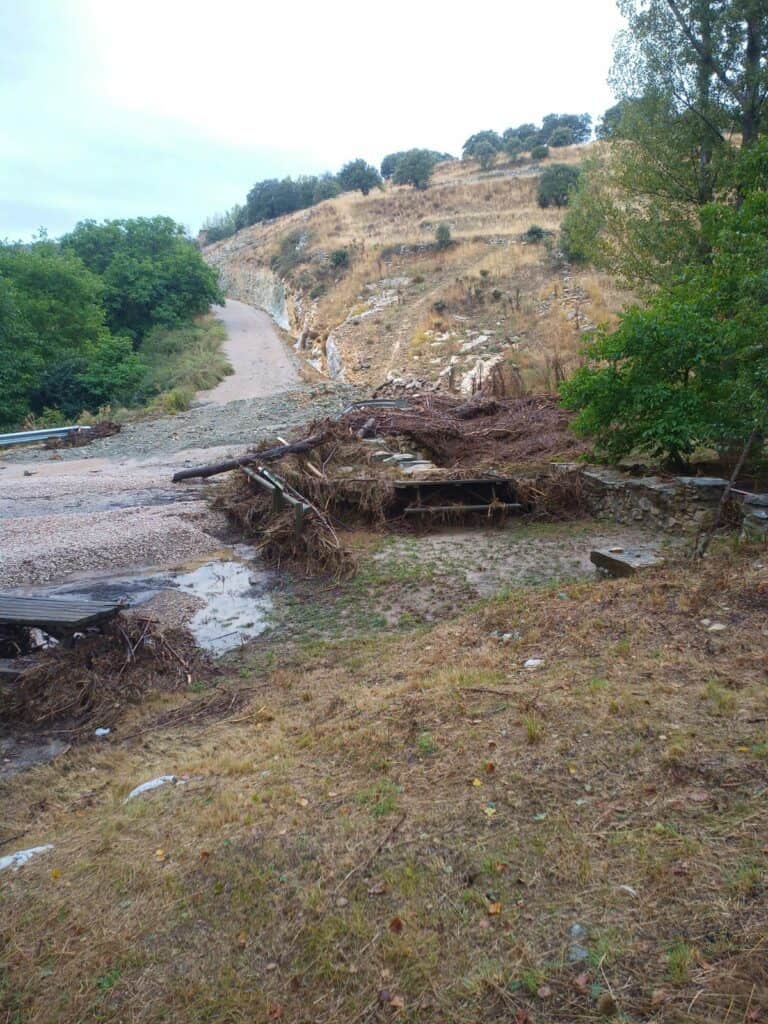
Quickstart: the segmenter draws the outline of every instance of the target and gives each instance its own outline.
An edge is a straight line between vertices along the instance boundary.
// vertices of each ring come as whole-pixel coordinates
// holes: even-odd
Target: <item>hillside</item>
[[[541,170],[552,162],[579,164],[585,148],[576,146],[558,150],[556,156],[537,164],[500,164],[483,174],[476,163],[447,162],[437,166],[431,186],[425,191],[389,184],[384,192],[346,193],[309,209],[253,226],[204,250],[204,257],[220,271],[223,288],[229,296],[265,308],[298,339],[298,345],[315,368],[352,383],[377,386],[389,377],[427,381],[468,394],[491,374],[502,375],[507,392],[551,390],[577,361],[582,331],[612,318],[626,299],[605,275],[567,265],[556,249],[562,209],[540,209],[536,199]],[[449,225],[452,243],[440,250],[434,235],[440,223]],[[539,241],[523,237],[535,225],[545,231]]]

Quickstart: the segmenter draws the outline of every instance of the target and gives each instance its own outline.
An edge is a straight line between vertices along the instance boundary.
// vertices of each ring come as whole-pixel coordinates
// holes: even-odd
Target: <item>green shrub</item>
[[[549,156],[549,146],[542,144],[533,146],[530,152],[530,155],[532,159],[537,161],[545,159]]]
[[[553,164],[544,170],[539,181],[538,202],[543,209],[551,206],[562,207],[567,206],[571,192],[578,184],[580,172],[578,168],[563,164]]]
[[[189,387],[179,386],[164,392],[155,398],[150,407],[154,411],[165,414],[171,415],[177,413],[186,411],[190,408],[195,396],[195,391]]]
[[[446,223],[442,222],[438,226],[435,233],[436,244],[438,249],[442,250],[447,248],[451,245],[452,241],[450,226]]]
[[[350,262],[350,256],[349,251],[345,248],[341,248],[331,252],[330,257],[331,265],[335,268],[343,269],[348,267]]]
[[[548,233],[540,225],[531,225],[522,236],[523,241],[528,244],[536,244],[542,242]]]

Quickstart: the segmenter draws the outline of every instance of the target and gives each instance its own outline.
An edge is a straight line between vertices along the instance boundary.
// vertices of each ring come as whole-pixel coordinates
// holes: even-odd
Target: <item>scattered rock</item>
[[[175,775],[164,775],[152,779],[134,788],[128,795],[124,801],[126,803],[138,796],[144,793],[158,788],[168,783],[175,783],[177,780]]]
[[[37,856],[54,848],[51,844],[26,849],[0,858],[0,871],[10,868],[16,870],[25,865],[32,859]]]
[[[664,564],[664,559],[653,551],[640,549],[629,549],[621,553],[609,548],[593,550],[590,554],[590,559],[600,572],[615,577],[629,577],[641,570],[659,567]]]

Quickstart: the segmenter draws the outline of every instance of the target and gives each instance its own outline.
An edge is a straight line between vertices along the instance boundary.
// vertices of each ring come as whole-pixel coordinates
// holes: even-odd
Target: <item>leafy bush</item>
[[[96,408],[101,402],[128,395],[140,377],[140,367],[129,340],[111,337],[105,322],[104,288],[99,276],[88,269],[76,254],[44,239],[29,245],[0,245],[0,425],[12,429],[30,412],[37,413],[57,403],[69,415],[75,415],[86,407]]]
[[[743,444],[755,429],[764,435],[768,427],[765,382],[768,378],[768,301],[764,271],[768,263],[768,174],[768,142],[763,142],[741,159],[747,176],[754,174],[758,186],[746,191],[743,182],[740,206],[724,202],[707,205],[702,212],[703,240],[707,243],[710,259],[681,268],[674,282],[660,286],[647,309],[631,308],[613,333],[599,332],[587,347],[588,363],[562,389],[566,403],[579,411],[576,423],[578,431],[594,437],[599,454],[615,459],[636,451],[660,457],[679,467],[697,446],[724,448]]]
[[[331,252],[330,257],[331,265],[335,268],[345,268],[349,266],[350,260],[349,251],[345,248],[341,248]]]
[[[579,172],[578,168],[562,164],[553,164],[544,170],[539,181],[538,196],[538,203],[543,209],[551,206],[562,207],[567,205],[571,191],[577,186],[579,179]]]
[[[542,242],[548,233],[540,225],[531,225],[522,236],[522,240],[526,243],[530,244],[534,244]]]
[[[534,146],[530,151],[530,155],[533,160],[538,161],[545,159],[549,156],[549,147],[543,144]]]
[[[464,160],[479,159],[478,148],[483,147],[482,151],[487,152],[486,147],[490,147],[494,153],[501,151],[503,147],[503,141],[501,137],[497,132],[490,130],[484,130],[469,137],[464,144],[462,151],[462,156]]]
[[[436,243],[438,249],[443,250],[449,247],[452,242],[450,226],[448,224],[443,222],[438,225],[435,234]]]

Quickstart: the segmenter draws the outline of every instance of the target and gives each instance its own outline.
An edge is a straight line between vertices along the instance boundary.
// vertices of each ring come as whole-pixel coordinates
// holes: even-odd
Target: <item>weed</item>
[[[430,733],[424,732],[418,737],[416,745],[417,751],[421,757],[429,757],[436,753],[437,749],[437,746],[434,739]]]
[[[522,720],[525,731],[528,744],[533,745],[540,743],[544,736],[544,725],[540,717],[534,712],[524,715]]]
[[[730,717],[735,713],[736,707],[736,699],[735,694],[724,687],[716,680],[712,679],[707,684],[705,694],[707,700],[711,706],[714,714],[724,717]]]
[[[669,949],[667,953],[667,969],[670,980],[678,984],[688,981],[690,974],[690,970],[695,960],[696,952],[694,947],[682,940],[678,940]]]

